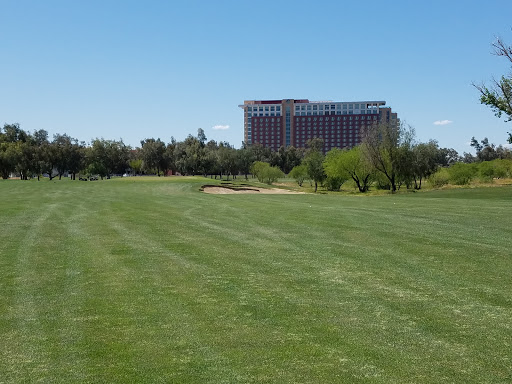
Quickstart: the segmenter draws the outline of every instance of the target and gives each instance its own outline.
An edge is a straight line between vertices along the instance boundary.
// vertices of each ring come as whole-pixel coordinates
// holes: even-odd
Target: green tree
[[[320,152],[321,154],[323,147],[323,139],[315,137],[314,138],[307,140],[306,144],[307,152],[306,154],[312,152]]]
[[[66,134],[55,134],[52,144],[54,148],[54,165],[58,173],[59,181],[65,172],[69,171],[70,167],[70,163],[73,149],[73,141],[77,141]]]
[[[38,181],[40,180],[40,176],[44,171],[46,159],[46,149],[49,145],[48,138],[48,132],[44,130],[38,130],[33,132],[32,139],[32,143],[34,150],[34,157],[33,172],[37,174]]]
[[[42,173],[47,173],[50,181],[57,175],[54,175],[54,171],[56,167],[57,157],[58,159],[58,153],[57,148],[55,144],[51,142],[44,142],[40,148],[41,152],[40,151],[41,157]]]
[[[438,152],[438,164],[441,166],[446,167],[451,165],[457,162],[461,161],[461,158],[456,150],[452,148],[440,148]]]
[[[314,181],[315,187],[315,192],[317,192],[318,184],[323,182],[326,177],[323,166],[324,157],[320,151],[316,150],[313,150],[308,153],[304,159],[304,163],[306,166],[309,178]]]
[[[308,176],[307,167],[306,165],[296,165],[290,172],[288,176],[296,180],[296,181],[301,188],[303,184],[303,183],[307,177]]]
[[[217,152],[221,178],[222,178],[222,174],[226,174],[228,181],[230,173],[234,178],[238,171],[237,156],[237,152],[229,143],[225,142],[221,142]]]
[[[205,145],[197,138],[189,134],[184,141],[176,143],[174,151],[174,158],[177,168],[181,174],[193,175],[201,173],[204,174],[204,167],[202,163],[205,151]]]
[[[436,141],[432,140],[427,143],[420,143],[414,146],[412,150],[413,160],[412,164],[415,189],[421,189],[423,179],[427,178],[438,170],[440,159],[440,155],[438,145]]]
[[[11,173],[15,171],[18,156],[18,152],[15,143],[5,142],[0,142],[0,174],[3,179],[8,179]]]
[[[506,76],[502,76],[500,80],[493,79],[490,88],[482,84],[479,85],[473,84],[480,93],[480,99],[481,103],[489,106],[499,119],[504,113],[507,122],[512,121],[512,74]],[[501,38],[497,38],[495,43],[492,44],[496,56],[503,57],[510,62],[512,69],[512,46],[508,46]],[[508,142],[512,144],[512,133],[508,132]]]
[[[265,162],[260,162],[256,161],[253,165],[251,169],[253,174],[257,177],[260,182],[266,183],[270,185],[276,181],[280,178],[284,176],[284,173],[276,166],[270,166],[270,164]]]
[[[21,180],[27,180],[32,173],[36,167],[35,158],[35,147],[32,143],[31,137],[29,137],[27,141],[22,142],[20,141],[15,144],[17,155],[16,171],[19,173]]]
[[[27,164],[26,157],[24,160],[24,155],[27,155],[25,145],[28,139],[27,133],[20,128],[19,124],[16,123],[12,124],[4,124],[3,131],[0,131],[0,173],[3,179],[9,178],[10,174],[20,169],[23,173],[20,175],[24,178],[24,173],[27,169]]]
[[[130,160],[129,161],[129,166],[134,174],[137,175],[141,173],[142,165],[142,159],[135,158]]]
[[[397,186],[400,181],[399,176],[400,168],[404,169],[403,164],[399,162],[404,159],[403,153],[404,149],[400,150],[400,146],[405,147],[409,146],[414,136],[414,130],[410,127],[406,128],[404,124],[396,125],[386,123],[382,123],[375,127],[367,128],[364,132],[361,147],[365,157],[370,164],[388,180],[392,192],[397,191]]]
[[[123,174],[128,167],[128,164],[130,148],[124,144],[122,140],[118,141],[101,139],[94,139],[91,148],[88,152],[88,161],[90,173],[97,174],[102,178],[106,176],[109,177],[113,174]]]
[[[242,141],[242,146],[237,152],[237,162],[240,173],[244,175],[246,180],[247,180],[250,169],[252,164],[255,160],[254,154],[250,147],[246,145]]]
[[[157,171],[157,175],[160,176],[160,171],[164,169],[165,167],[164,155],[166,150],[166,146],[164,142],[159,139],[161,138],[156,139],[152,138],[148,138],[141,141],[141,148],[140,152],[143,163],[143,169],[147,172],[153,169]]]
[[[327,153],[324,165],[325,172],[328,177],[340,177],[346,179],[351,178],[355,183],[358,189],[362,193],[367,192],[374,178],[374,171],[372,167],[364,157],[359,146],[358,146],[348,150],[333,149]]]
[[[270,160],[271,152],[270,148],[266,147],[259,143],[256,143],[249,146],[253,154],[255,161],[269,162]]]
[[[271,165],[277,165],[284,173],[288,174],[294,166],[300,165],[304,156],[304,152],[302,149],[298,149],[292,146],[284,147],[286,146],[281,146],[278,151],[272,154]]]

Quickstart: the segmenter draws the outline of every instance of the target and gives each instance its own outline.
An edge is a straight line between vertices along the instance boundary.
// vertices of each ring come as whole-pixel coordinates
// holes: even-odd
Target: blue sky
[[[488,107],[480,105],[478,93],[470,83],[486,81],[510,72],[508,62],[491,54],[491,42],[499,35],[512,45],[512,1],[506,1],[343,1],[171,1],[55,1],[0,0],[0,124],[18,122],[24,130],[46,129],[50,134],[65,133],[84,141],[99,137],[122,140],[135,147],[143,138],[158,137],[167,142],[174,136],[179,141],[203,128],[208,139],[228,141],[238,147],[243,139],[243,116],[239,104],[248,99],[298,99],[346,101],[383,100],[415,129],[419,140],[437,139],[442,147],[453,147],[460,152],[472,151],[468,144],[471,137],[487,137],[496,144],[504,144],[512,124],[496,118]],[[435,126],[436,121],[449,123]]]

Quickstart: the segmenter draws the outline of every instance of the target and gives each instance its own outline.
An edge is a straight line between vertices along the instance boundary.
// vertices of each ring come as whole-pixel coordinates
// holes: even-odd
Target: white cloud
[[[454,121],[446,120],[439,120],[432,123],[435,125],[445,125],[450,124]]]
[[[231,127],[228,125],[216,125],[211,128],[214,130],[227,130]]]

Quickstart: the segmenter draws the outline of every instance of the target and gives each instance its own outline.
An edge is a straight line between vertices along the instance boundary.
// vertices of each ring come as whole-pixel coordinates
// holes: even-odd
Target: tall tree
[[[361,147],[364,154],[369,163],[379,172],[383,174],[388,181],[392,192],[396,192],[399,179],[399,162],[401,158],[400,146],[409,142],[413,136],[413,130],[410,126],[407,130],[403,122],[398,125],[383,123],[377,126],[373,126],[364,130]]]
[[[17,160],[17,156],[16,144],[14,143],[3,141],[0,136],[0,174],[3,179],[8,179],[11,173],[15,171],[16,164]]]
[[[270,161],[271,151],[270,147],[265,147],[261,144],[260,143],[257,143],[250,145],[250,147],[254,155],[255,161],[268,162]]]
[[[56,134],[52,143],[54,147],[55,151],[55,164],[58,174],[60,180],[62,176],[65,172],[69,171],[72,151],[73,141],[77,141],[66,134]]]
[[[304,156],[304,152],[302,149],[298,149],[293,146],[289,146],[287,147],[281,146],[277,152],[273,153],[274,156],[271,156],[271,164],[277,166],[287,175],[295,166],[300,165]]]
[[[320,151],[316,150],[313,150],[308,153],[304,159],[304,164],[306,165],[309,178],[314,181],[315,185],[315,192],[317,192],[318,184],[323,182],[326,177],[323,166],[324,157]]]
[[[141,157],[143,161],[143,167],[146,172],[152,169],[157,170],[157,175],[160,176],[160,171],[165,168],[165,154],[166,146],[164,142],[159,139],[161,138],[156,139],[152,138],[149,138],[141,141]]]
[[[438,164],[441,166],[446,167],[451,165],[457,162],[461,161],[461,158],[456,150],[452,148],[440,148],[438,152]]]
[[[500,118],[504,113],[507,122],[512,121],[512,73],[506,76],[504,74],[499,80],[493,79],[490,88],[482,84],[479,85],[473,84],[480,93],[480,99],[481,103],[487,105],[492,109],[496,116]],[[495,42],[492,44],[495,55],[505,58],[511,65],[512,70],[512,46],[507,45],[501,38],[497,38]],[[512,144],[512,133],[508,131],[508,142]]]
[[[201,172],[201,162],[203,154],[203,147],[199,139],[189,134],[184,141],[176,143],[174,151],[174,157],[176,164],[176,166],[180,173],[184,175],[193,175]]]
[[[324,163],[325,172],[328,177],[338,177],[342,179],[351,178],[357,186],[359,191],[363,193],[368,191],[370,185],[373,180],[374,172],[373,168],[364,157],[359,146],[358,146],[348,150],[333,149],[327,153]]]
[[[253,151],[248,147],[243,144],[242,143],[242,148],[237,151],[237,159],[238,167],[240,171],[245,177],[246,180],[250,171],[251,166],[254,161],[255,161],[255,157]]]
[[[3,131],[0,131],[0,172],[3,179],[9,178],[10,174],[21,168],[23,173],[26,169],[25,162],[23,158],[23,155],[25,151],[24,148],[28,138],[27,133],[20,128],[19,124],[16,123],[12,124],[4,124]],[[24,174],[21,174],[22,178],[24,178]]]
[[[38,182],[40,179],[40,175],[44,172],[45,164],[45,150],[49,143],[48,140],[48,131],[40,129],[34,132],[32,136],[32,142],[34,150],[34,162],[33,171],[37,176]]]
[[[128,167],[130,147],[125,145],[121,139],[120,141],[100,139],[96,138],[93,142],[88,154],[89,173],[97,174],[102,178],[106,176],[109,177],[114,174],[123,174]]]
[[[486,137],[479,142],[473,136],[469,145],[475,148],[476,153],[476,157],[478,161],[491,161],[495,159],[502,158],[506,158],[507,154],[506,153],[507,150],[501,146],[496,147],[495,144],[489,142],[488,138]]]
[[[437,171],[440,160],[439,150],[437,142],[433,140],[426,143],[420,143],[414,146],[412,151],[413,153],[413,161],[412,165],[415,185],[415,189],[421,189],[422,181]]]
[[[42,143],[40,147],[40,159],[41,169],[42,173],[47,173],[50,181],[55,177],[54,172],[58,159],[58,151],[56,145],[52,142],[47,141]]]
[[[229,143],[225,142],[221,142],[219,145],[218,154],[220,170],[221,170],[221,178],[222,174],[226,174],[228,180],[230,174],[234,176],[238,173],[237,158],[237,151]]]

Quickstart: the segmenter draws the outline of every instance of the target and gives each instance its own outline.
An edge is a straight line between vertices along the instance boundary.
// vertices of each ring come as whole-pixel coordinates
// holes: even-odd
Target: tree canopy
[[[473,84],[480,93],[480,99],[481,103],[487,105],[492,109],[496,116],[501,118],[504,114],[507,122],[512,121],[512,72],[510,74],[502,76],[499,80],[493,79],[492,83],[489,87],[484,84]],[[504,58],[509,61],[512,70],[512,46],[507,45],[501,38],[497,38],[495,42],[492,44],[494,53],[496,55]],[[508,142],[512,144],[512,133],[509,132]]]

